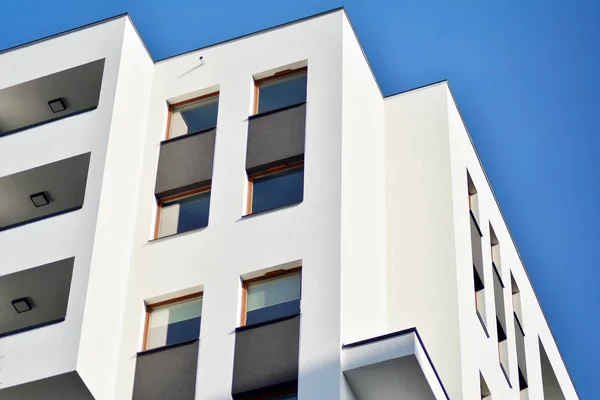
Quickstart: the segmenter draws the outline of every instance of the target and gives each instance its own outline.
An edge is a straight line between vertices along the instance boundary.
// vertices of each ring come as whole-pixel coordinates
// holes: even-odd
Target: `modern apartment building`
[[[384,98],[344,10],[339,9],[157,62],[149,56],[128,15],[120,16],[0,53],[0,400],[209,400],[298,399],[302,400],[483,399],[578,399],[577,395],[446,81]]]

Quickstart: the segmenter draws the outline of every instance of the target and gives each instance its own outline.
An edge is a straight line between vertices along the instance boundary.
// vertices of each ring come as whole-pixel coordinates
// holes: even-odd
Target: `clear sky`
[[[596,378],[600,353],[600,259],[600,186],[600,79],[594,74],[600,72],[600,1],[532,0],[525,1],[423,0],[350,0],[342,3],[329,0],[179,1],[149,0],[58,1],[38,0],[0,1],[0,50],[124,12],[129,12],[154,58],[159,59],[340,6],[345,6],[384,93],[390,94],[448,78],[535,287],[565,360],[582,399],[600,399],[600,387]]]

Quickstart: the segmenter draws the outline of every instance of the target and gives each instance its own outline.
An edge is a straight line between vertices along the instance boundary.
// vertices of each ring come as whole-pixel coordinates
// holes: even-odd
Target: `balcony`
[[[234,399],[243,399],[247,396],[257,391],[278,386],[296,381],[298,377],[298,361],[300,316],[296,315],[269,322],[237,328],[236,332],[232,395]]]
[[[103,59],[95,61],[0,90],[0,136],[12,133],[92,110],[98,107],[105,60]]]
[[[73,270],[74,258],[70,258],[6,275],[0,277],[0,328],[0,338],[6,336],[60,322],[64,320],[66,316]]]
[[[38,400],[42,399],[47,400],[94,400],[94,398],[77,372],[71,372],[23,384],[10,387],[4,389],[0,389],[0,399],[5,400]]]
[[[357,400],[397,398],[428,400],[448,400],[449,398],[418,333],[414,327],[406,330],[372,338],[343,346],[342,355],[342,370]]]
[[[0,231],[54,216],[79,209],[83,206],[87,181],[90,158],[90,152],[79,155],[0,178]]]
[[[134,387],[132,400],[189,400],[195,397],[197,363],[198,358],[199,340],[153,349],[138,353],[136,365]]]

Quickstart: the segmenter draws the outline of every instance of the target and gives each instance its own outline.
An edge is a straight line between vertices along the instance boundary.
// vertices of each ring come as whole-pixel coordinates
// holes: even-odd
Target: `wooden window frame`
[[[302,167],[304,167],[304,160],[286,164],[278,165],[268,169],[250,174],[248,177],[248,189],[247,198],[246,215],[252,215],[253,196],[253,192],[254,180],[281,173]]]
[[[302,67],[294,69],[289,69],[278,72],[270,76],[258,79],[254,79],[254,94],[253,115],[258,115],[259,98],[260,86],[265,83],[271,81],[280,79],[294,75],[303,73],[307,73],[309,67],[305,66],[306,67]]]
[[[242,280],[242,304],[241,311],[240,326],[246,326],[247,312],[248,287],[253,284],[266,281],[273,279],[280,278],[291,275],[300,274],[302,277],[302,266],[289,269],[282,269],[266,273],[263,275],[258,277],[245,280]]]
[[[167,204],[165,203],[170,203],[200,194],[206,193],[211,191],[211,184],[200,188],[187,191],[177,194],[165,197],[157,200],[157,208],[155,225],[154,234],[154,239],[160,238],[159,234],[160,230],[160,226],[162,215],[162,208]]]
[[[165,307],[173,304],[204,297],[203,296],[203,291],[190,294],[159,302],[145,305],[145,323],[143,339],[142,352],[147,350],[149,331],[149,326],[151,313],[156,309]]]
[[[166,133],[165,140],[171,139],[171,127],[172,117],[173,113],[177,111],[177,109],[192,104],[201,102],[216,97],[217,101],[220,94],[220,90],[215,92],[212,92],[208,94],[196,97],[183,101],[171,104],[168,104],[168,108],[167,129]]]

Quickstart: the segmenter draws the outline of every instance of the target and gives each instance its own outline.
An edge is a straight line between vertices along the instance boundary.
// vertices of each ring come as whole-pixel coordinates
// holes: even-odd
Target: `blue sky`
[[[0,50],[124,12],[129,12],[154,58],[159,59],[343,5],[347,10],[384,93],[390,94],[444,79],[449,80],[462,112],[521,253],[563,355],[582,399],[600,399],[600,387],[595,381],[600,348],[600,265],[595,254],[600,248],[600,183],[600,80],[594,73],[600,71],[600,2],[594,1],[457,1],[353,0],[340,3],[328,0],[283,1],[273,0],[203,2],[187,0],[172,2],[152,0],[104,0],[100,2],[65,0],[58,2],[30,0],[26,1],[3,1],[0,7]]]

